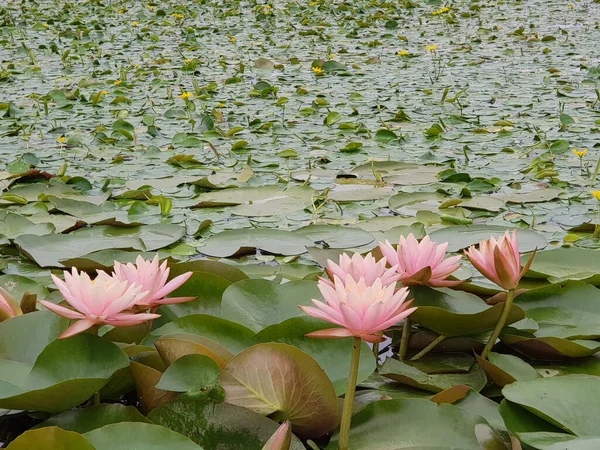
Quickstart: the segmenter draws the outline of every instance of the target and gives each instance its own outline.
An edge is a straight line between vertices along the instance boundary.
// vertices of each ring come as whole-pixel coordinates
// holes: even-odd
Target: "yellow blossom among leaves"
[[[333,60],[337,55],[335,54],[329,54],[328,57],[329,55],[329,59]]]
[[[138,26],[138,22],[137,21],[133,21],[131,25],[134,27],[137,27]]]
[[[397,53],[398,56],[406,56],[410,53],[407,50],[403,49],[398,52]]]
[[[118,85],[117,86],[121,84],[122,84],[122,80],[118,79],[120,80],[116,80],[114,83],[114,85]]]
[[[233,36],[228,36],[229,40],[233,43],[235,43],[237,40],[237,38]]]
[[[600,201],[600,191],[596,190],[591,192],[594,197],[598,200]]]
[[[437,49],[437,45],[435,44],[431,45],[426,46],[426,49],[431,52],[435,51]]]
[[[189,92],[185,92],[181,94],[180,93],[179,98],[186,100],[191,99],[193,96],[193,94]]]
[[[587,148],[584,149],[579,151],[575,149],[572,150],[574,154],[580,158],[582,158],[587,154],[588,150]]]
[[[449,8],[447,7],[442,7],[442,8],[436,11],[434,11],[430,14],[435,15],[439,15],[445,13],[449,11]]]
[[[104,95],[108,95],[109,93],[109,91],[104,90],[100,92],[102,93],[100,94]]]
[[[186,59],[184,59],[184,63],[188,64],[192,62],[192,60],[188,58]]]
[[[226,105],[223,103],[218,103],[217,106],[217,108],[224,108]]]
[[[58,138],[57,137],[57,142],[61,143],[61,144],[66,142],[67,140],[67,138],[63,136],[62,136]]]
[[[312,69],[315,74],[319,74],[323,72],[323,69],[317,66],[313,66]]]
[[[172,14],[171,15],[171,16],[177,19],[184,19],[184,14],[178,13],[174,13]]]

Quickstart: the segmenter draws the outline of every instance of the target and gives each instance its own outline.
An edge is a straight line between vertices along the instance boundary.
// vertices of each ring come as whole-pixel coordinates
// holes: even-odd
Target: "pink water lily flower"
[[[379,245],[381,251],[391,265],[396,266],[399,274],[401,283],[405,286],[416,285],[428,285],[434,287],[445,287],[458,285],[463,281],[452,281],[446,279],[459,268],[460,255],[449,257],[445,259],[448,243],[438,244],[430,240],[429,236],[425,236],[420,243],[411,232],[406,238],[401,236],[396,250],[387,240]]]
[[[14,317],[18,315],[22,315],[22,312],[20,306],[8,292],[2,288],[0,288],[0,322]]]
[[[529,269],[536,253],[534,252],[525,267],[521,268],[521,263],[520,254],[517,236],[517,230],[514,230],[512,234],[507,230],[503,236],[498,240],[493,237],[486,241],[480,241],[478,251],[474,246],[470,246],[468,250],[465,250],[465,254],[478,271],[491,281],[504,289],[509,290],[515,289],[518,285],[521,278]]]
[[[396,273],[397,265],[386,269],[387,261],[384,257],[377,262],[370,252],[363,257],[360,253],[354,253],[351,257],[344,253],[339,256],[339,264],[334,263],[332,260],[328,260],[326,271],[331,281],[336,275],[341,280],[346,280],[346,275],[350,275],[356,282],[362,277],[366,285],[370,286],[378,279],[381,281],[382,285],[386,286],[397,281],[401,277]],[[332,287],[334,282],[326,280]]]
[[[144,296],[140,296],[136,306],[154,308],[164,304],[172,304],[190,301],[195,299],[195,297],[178,297],[166,298],[166,296],[178,288],[183,284],[192,276],[193,272],[188,272],[178,276],[167,283],[170,270],[167,266],[167,261],[164,261],[159,267],[159,261],[157,254],[152,261],[146,260],[141,256],[137,257],[135,266],[133,263],[123,264],[115,261],[114,266],[114,278],[120,281],[126,281],[131,285],[136,284],[142,287],[142,290],[147,292]]]
[[[99,270],[98,275],[93,281],[86,272],[78,273],[76,269],[72,267],[72,272],[64,271],[64,281],[53,275],[52,279],[68,304],[72,306],[74,310],[44,300],[40,301],[43,306],[60,316],[77,321],[61,334],[58,338],[66,338],[82,332],[95,325],[106,324],[117,327],[137,325],[161,316],[157,314],[135,313],[128,311],[147,293],[142,291],[142,286],[130,285],[125,281],[120,281]]]
[[[409,308],[412,300],[405,302],[408,292],[407,288],[396,289],[396,283],[392,283],[386,286],[378,279],[369,287],[363,279],[355,280],[348,273],[344,281],[335,275],[333,285],[325,280],[320,280],[318,286],[324,298],[326,303],[313,299],[315,307],[305,306],[299,306],[305,313],[343,327],[321,330],[307,334],[308,337],[325,338],[338,338],[354,336],[369,342],[383,342],[382,332],[388,328],[409,316],[416,308]]]

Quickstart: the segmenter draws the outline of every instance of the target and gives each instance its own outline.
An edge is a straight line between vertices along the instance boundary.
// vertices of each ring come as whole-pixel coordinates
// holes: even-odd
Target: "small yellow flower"
[[[401,51],[397,52],[397,55],[400,56],[406,56],[410,53],[407,50],[403,49]]]
[[[109,91],[104,90],[100,92],[102,93],[100,94],[104,95],[108,95],[109,93]]]
[[[135,68],[139,68],[140,66],[140,64],[136,63],[134,65]]]
[[[184,14],[178,13],[174,13],[172,14],[171,15],[171,16],[177,19],[184,19]]]
[[[265,9],[271,9],[271,6],[269,5],[265,5]]]
[[[582,158],[587,154],[588,150],[587,148],[584,149],[579,151],[575,149],[572,150],[574,154],[580,158]]]
[[[49,27],[49,24],[48,23],[44,23],[43,26],[47,28]]]
[[[569,9],[574,9],[575,5],[573,4],[569,4]]]
[[[147,5],[147,7],[149,10],[153,10],[154,6],[151,5]]]
[[[67,138],[63,136],[62,136],[58,138],[57,137],[57,142],[61,143],[61,144],[66,142],[67,140]]]
[[[596,190],[591,192],[594,197],[599,201],[600,201],[600,191]]]
[[[137,27],[138,26],[138,22],[137,21],[133,21],[131,25],[134,27]]]
[[[323,72],[323,69],[317,66],[313,66],[312,69],[315,74],[319,74]]]
[[[122,80],[120,78],[118,81],[117,79],[114,83],[114,85],[118,85],[117,86],[121,84],[122,84]]]
[[[125,9],[119,9],[118,12],[119,14],[123,14],[125,11]]]
[[[186,100],[191,99],[193,96],[193,94],[189,92],[185,92],[181,94],[180,93],[179,98]]]
[[[495,28],[499,31],[502,30],[502,26],[498,26]]]
[[[223,103],[218,103],[217,106],[217,108],[224,108],[226,105]]]
[[[437,49],[437,45],[435,44],[431,45],[426,46],[426,49],[431,52],[435,51]]]
[[[333,60],[337,55],[335,54],[329,54],[329,59]]]
[[[231,42],[233,43],[237,42],[237,38],[233,36],[228,36],[228,37],[230,41]]]
[[[188,59],[184,59],[184,63],[187,64],[191,63],[192,61],[191,59],[187,58]]]

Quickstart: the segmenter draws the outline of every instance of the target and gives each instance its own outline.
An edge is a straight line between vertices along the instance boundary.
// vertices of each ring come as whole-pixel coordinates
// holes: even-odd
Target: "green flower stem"
[[[489,354],[500,334],[505,325],[509,315],[515,295],[517,289],[512,289],[508,291],[506,301],[500,317],[494,329],[492,334],[483,351],[481,355],[482,359],[487,359]]]
[[[440,343],[446,339],[446,337],[442,335],[441,335],[432,342],[417,354],[411,358],[411,361],[415,361],[419,359],[424,356],[432,350]]]
[[[354,336],[352,356],[348,380],[347,390],[345,395],[340,428],[339,450],[349,450],[349,439],[351,420],[353,408],[353,403],[355,394],[358,372],[360,357],[361,339]]]
[[[379,367],[379,359],[380,343],[378,342],[374,343],[373,344],[372,350],[376,361],[376,366]]]
[[[404,360],[408,349],[409,339],[410,341],[410,335],[411,323],[409,318],[406,318],[403,325],[401,340],[399,354],[401,360]]]

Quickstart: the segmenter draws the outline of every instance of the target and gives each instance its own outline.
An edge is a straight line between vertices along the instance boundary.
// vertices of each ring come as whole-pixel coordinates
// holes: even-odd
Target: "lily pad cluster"
[[[597,134],[600,126],[600,69],[593,58],[600,4],[589,1],[440,2],[433,0],[375,1],[111,1],[38,1],[0,4],[0,295],[12,299],[6,311],[0,306],[0,445],[14,450],[35,448],[91,450],[140,448],[215,449],[336,449],[353,339],[312,339],[304,336],[330,327],[298,309],[322,298],[316,281],[342,252],[379,253],[378,243],[412,235],[442,243],[454,254],[506,230],[518,230],[523,267],[537,249],[531,268],[520,281],[507,323],[487,358],[480,357],[506,302],[506,293],[477,273],[464,257],[450,287],[411,286],[416,309],[408,323],[387,329],[380,345],[361,344],[350,439],[353,448],[371,450],[394,448],[544,450],[596,448],[599,442],[600,252]],[[38,302],[60,303],[64,300],[51,278],[73,268],[91,274],[155,255],[170,266],[170,277],[193,273],[170,297],[196,297],[188,302],[159,306],[157,320],[132,327],[101,326],[97,333],[58,339],[73,323],[46,311]]]

